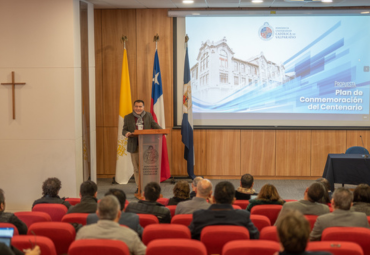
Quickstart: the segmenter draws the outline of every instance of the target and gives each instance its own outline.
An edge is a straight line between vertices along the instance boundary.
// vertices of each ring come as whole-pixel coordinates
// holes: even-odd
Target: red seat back
[[[331,253],[334,255],[362,255],[364,254],[362,248],[358,244],[350,242],[345,242],[325,241],[322,241],[318,242],[309,242],[306,248],[306,251],[326,251]]]
[[[75,205],[80,203],[81,202],[81,198],[67,198],[64,200],[70,203],[70,205]]]
[[[0,228],[12,228],[14,229],[13,236],[18,235],[19,235],[18,228],[17,230],[16,226],[10,223],[0,223]]]
[[[233,204],[232,206],[234,210],[238,210],[242,209],[239,205]]]
[[[291,199],[286,199],[283,201],[288,202],[295,202],[299,200]]]
[[[279,251],[280,249],[280,244],[276,242],[272,241],[260,240],[239,240],[237,241],[232,241],[225,244],[223,248],[222,255],[237,255],[235,254],[242,255],[252,254],[265,255],[272,255]]]
[[[40,212],[44,212],[50,215],[52,221],[60,221],[67,212],[68,211],[67,207],[61,204],[50,204],[44,203],[46,204],[39,204],[35,205],[32,209],[32,211]]]
[[[157,217],[153,215],[149,214],[137,214],[139,217],[139,221],[141,226],[144,228],[148,225],[153,224],[159,224],[159,221]]]
[[[175,214],[175,213],[177,205],[167,205],[166,207],[170,210],[171,215],[171,219]]]
[[[272,226],[273,225],[274,225],[277,218],[281,210],[282,206],[283,205],[275,205],[268,204],[264,205],[259,205],[252,207],[251,212],[251,214],[254,214],[263,215],[269,218]]]
[[[233,205],[237,205],[241,207],[241,209],[244,209],[245,210],[249,204],[249,200],[235,200],[233,204]]]
[[[162,255],[166,254],[171,255],[171,254],[182,255],[208,255],[204,244],[199,241],[195,240],[181,239],[161,239],[159,240],[154,240],[147,245],[146,255]]]
[[[28,211],[24,212],[18,212],[14,213],[18,218],[26,224],[28,228],[34,223],[39,222],[47,222],[51,221],[51,219],[50,215],[44,212],[35,212],[37,211],[31,212]]]
[[[264,228],[263,228],[260,233],[260,240],[267,240],[272,241],[279,242],[279,239],[276,226],[269,226]]]
[[[261,215],[250,215],[250,218],[253,223],[259,231],[260,233],[262,229],[266,227],[271,226],[270,220],[265,216]]]
[[[313,228],[315,223],[318,216],[316,215],[304,215],[307,220],[308,220],[310,224],[311,230],[311,232]]]
[[[78,223],[84,225],[86,225],[87,217],[90,214],[88,213],[71,213],[63,216],[62,221],[63,222],[74,223]]]
[[[107,254],[108,255],[112,254],[117,255],[131,255],[127,246],[124,242],[118,240],[102,239],[80,239],[82,240],[77,240],[72,243],[69,248],[68,253],[70,255],[103,255]]]
[[[353,242],[359,244],[362,248],[364,254],[370,254],[370,229],[366,228],[358,227],[331,227],[324,229],[321,239],[323,241],[349,242]]]
[[[179,214],[172,217],[171,222],[171,224],[179,224],[187,226],[189,226],[193,219],[193,214]]]
[[[167,239],[172,238],[170,239],[176,238],[191,239],[190,229],[186,226],[177,224],[153,224],[146,227],[143,232],[142,240],[145,245],[147,245],[152,241],[158,239]]]
[[[41,252],[41,254],[52,255],[57,255],[54,243],[53,242],[50,238],[42,236],[26,235],[20,235],[18,236],[14,236],[11,241],[11,244],[18,249],[22,251],[22,250],[27,249],[32,249],[33,245],[37,244],[40,248]]]
[[[158,201],[157,202],[165,206],[167,206],[169,202],[169,198],[160,198],[156,200]]]
[[[74,227],[70,224],[65,222],[39,222],[31,225],[28,231],[28,235],[31,235],[33,233],[36,235],[44,236],[50,238],[53,242],[55,246],[57,254],[60,255],[68,252],[69,245],[74,241],[76,235]]]
[[[223,246],[230,241],[239,240],[249,240],[249,231],[245,227],[239,226],[219,225],[217,226],[208,226],[204,228],[201,233],[201,242],[205,245],[207,250],[207,254],[221,254]]]

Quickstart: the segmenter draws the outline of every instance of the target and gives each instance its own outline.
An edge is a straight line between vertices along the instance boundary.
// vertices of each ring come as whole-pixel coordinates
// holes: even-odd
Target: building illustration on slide
[[[210,41],[202,42],[197,57],[197,63],[191,69],[191,76],[193,93],[209,103],[216,101],[244,87],[251,86],[259,86],[263,88],[271,88],[281,85],[294,78],[294,74],[290,76],[285,73],[285,68],[283,64],[279,64],[268,60],[262,51],[257,55],[252,56],[247,60],[240,59],[235,57],[235,52],[229,46],[225,37],[217,42]]]

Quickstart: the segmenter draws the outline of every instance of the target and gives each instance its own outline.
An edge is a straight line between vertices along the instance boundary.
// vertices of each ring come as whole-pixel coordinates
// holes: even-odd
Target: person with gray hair
[[[197,177],[193,179],[192,184],[192,192],[190,194],[190,199],[191,199],[196,196],[197,190],[197,185],[200,180],[204,180],[203,179],[202,177]]]
[[[206,201],[211,197],[212,193],[212,184],[209,180],[205,179],[202,178],[197,184],[197,190],[196,197],[193,197],[193,199],[188,201],[181,202],[177,205],[175,213],[175,215],[180,214],[192,214],[195,210],[204,209],[208,209],[211,205]]]
[[[332,207],[335,210],[331,213],[325,214],[318,217],[310,235],[310,240],[315,241],[320,240],[323,230],[329,227],[362,227],[369,228],[369,224],[365,213],[359,212],[350,211],[351,206],[353,197],[349,189],[343,188],[337,188],[334,193],[331,201]]]
[[[120,226],[118,222],[120,218],[121,214],[120,205],[118,200],[115,196],[111,195],[107,195],[102,199],[98,205],[97,214],[100,220],[95,224],[87,225],[83,227],[78,231],[76,236],[76,240],[83,239],[110,239],[123,241],[127,246],[129,250],[131,255],[145,255],[146,251],[146,247],[141,241],[137,233],[129,228]]]

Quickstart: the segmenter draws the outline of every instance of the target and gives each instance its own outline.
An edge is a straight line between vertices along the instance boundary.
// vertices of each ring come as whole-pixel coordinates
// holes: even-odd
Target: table
[[[331,190],[334,191],[334,183],[354,184],[357,185],[363,183],[370,184],[370,158],[365,158],[363,154],[328,154],[328,156],[325,167],[322,177],[327,179],[331,186]]]

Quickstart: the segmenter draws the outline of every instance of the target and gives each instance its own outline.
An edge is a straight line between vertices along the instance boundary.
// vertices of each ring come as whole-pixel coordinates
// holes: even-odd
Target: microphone
[[[363,139],[361,134],[360,136],[362,143],[364,151],[364,157],[365,159],[369,157],[369,155],[367,155],[365,149]]]

